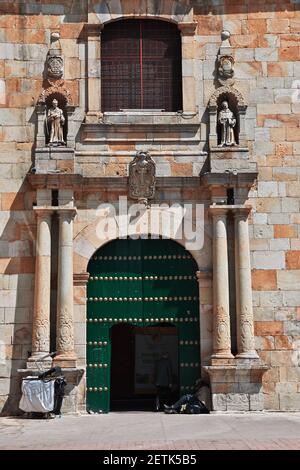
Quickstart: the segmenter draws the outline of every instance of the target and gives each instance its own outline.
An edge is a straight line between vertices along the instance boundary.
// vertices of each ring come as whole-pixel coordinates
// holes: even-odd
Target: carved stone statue
[[[236,124],[236,119],[233,113],[230,109],[227,101],[223,101],[221,105],[221,109],[218,116],[218,122],[220,129],[220,141],[219,146],[232,146],[236,145],[235,137],[234,132],[234,128]]]
[[[134,199],[138,199],[139,201],[147,204],[147,200],[154,197],[155,189],[155,163],[151,158],[148,152],[138,152],[135,157],[133,161],[129,164],[129,191],[130,197]]]
[[[58,102],[55,98],[52,102],[52,106],[48,110],[46,120],[47,124],[48,132],[50,136],[49,141],[49,146],[58,146],[65,145],[63,134],[63,127],[65,123],[65,118],[63,112],[63,110],[58,107]]]

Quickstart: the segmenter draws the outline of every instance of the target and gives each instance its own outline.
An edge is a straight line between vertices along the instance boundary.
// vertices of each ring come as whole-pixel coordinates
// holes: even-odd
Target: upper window
[[[177,26],[171,23],[157,20],[134,20],[117,21],[106,25],[101,35],[101,75],[102,111],[119,111],[125,109],[151,109],[169,111],[177,111],[182,109],[181,49],[181,39]]]

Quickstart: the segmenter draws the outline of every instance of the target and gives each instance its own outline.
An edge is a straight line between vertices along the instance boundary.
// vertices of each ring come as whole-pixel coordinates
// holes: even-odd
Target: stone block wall
[[[236,88],[243,94],[248,105],[246,116],[246,129],[251,162],[258,163],[258,180],[248,196],[253,208],[250,222],[251,254],[256,347],[262,360],[270,367],[263,377],[263,407],[270,410],[300,410],[300,129],[299,124],[300,96],[298,92],[300,64],[300,3],[296,0],[216,1],[192,0],[153,2],[119,1],[33,1],[23,2],[17,0],[0,2],[0,314],[0,409],[16,408],[19,390],[17,369],[24,366],[31,349],[31,330],[35,261],[34,257],[36,223],[32,209],[37,197],[26,176],[32,165],[34,142],[37,129],[36,102],[42,90],[44,66],[52,32],[59,31],[64,60],[65,73],[64,79],[83,122],[88,105],[86,57],[87,52],[84,25],[89,22],[95,23],[133,14],[138,15],[143,4],[148,15],[158,14],[174,20],[176,14],[197,23],[196,33],[184,44],[183,53],[187,71],[193,70],[194,102],[198,114],[191,118],[191,126],[187,128],[179,122],[179,131],[171,127],[179,116],[172,116],[164,123],[151,122],[151,132],[133,130],[140,118],[128,123],[132,130],[116,121],[113,133],[104,121],[94,129],[100,140],[94,144],[81,128],[78,118],[74,171],[84,176],[118,177],[127,175],[129,162],[137,150],[149,150],[157,164],[157,176],[176,177],[198,176],[207,164],[207,103],[215,88],[215,62],[221,42],[220,33],[224,28],[230,31],[235,63]],[[74,237],[93,220],[92,210],[97,202],[116,200],[120,193],[114,186],[97,194],[79,189],[75,194],[75,203],[80,210],[74,226]],[[79,358],[84,358],[84,334],[81,327],[84,307],[81,300],[75,303],[75,331]],[[194,200],[194,194],[174,190],[173,196],[160,192],[160,200]],[[202,306],[203,315],[211,316],[211,296],[207,291],[207,301]],[[199,201],[207,203],[209,198],[205,192],[197,195]],[[204,258],[211,247],[204,246],[200,259]],[[81,289],[77,285],[74,296],[81,296]]]

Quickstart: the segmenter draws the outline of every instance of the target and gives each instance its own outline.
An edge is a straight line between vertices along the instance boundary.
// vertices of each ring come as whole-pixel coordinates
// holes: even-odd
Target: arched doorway
[[[87,290],[87,409],[96,412],[106,412],[110,411],[112,343],[112,327],[118,325],[132,325],[136,335],[156,334],[154,329],[163,325],[176,326],[178,333],[176,337],[178,349],[178,394],[190,392],[200,372],[199,290],[196,278],[197,264],[188,251],[172,240],[160,239],[118,239],[109,243],[95,253],[88,264],[89,279]],[[145,355],[140,361],[149,361],[149,352],[142,339],[138,341],[135,336],[134,341],[140,355]],[[148,377],[137,378],[134,371],[137,388],[142,388],[142,381],[149,381]],[[137,351],[131,356],[133,370],[137,370]],[[164,340],[161,345],[164,350],[169,347],[162,344],[172,340]],[[112,386],[117,383],[114,376]],[[117,394],[114,389],[112,396]],[[158,348],[156,354],[160,354]],[[143,369],[142,363],[139,368]]]

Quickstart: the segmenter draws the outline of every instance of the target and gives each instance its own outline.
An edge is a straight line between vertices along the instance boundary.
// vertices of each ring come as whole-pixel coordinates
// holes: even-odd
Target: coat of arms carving
[[[226,55],[225,56],[221,56],[218,61],[218,81],[223,85],[227,84],[228,85],[232,85],[234,82],[234,59],[232,56]]]
[[[59,55],[52,55],[48,54],[47,61],[47,77],[51,78],[60,79],[63,75],[63,58]]]
[[[148,199],[153,199],[155,192],[155,164],[148,152],[138,152],[129,166],[129,195],[132,199],[136,199],[143,203],[147,204]]]

